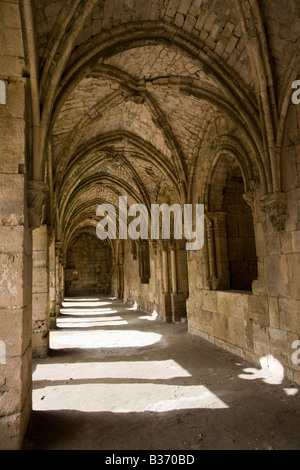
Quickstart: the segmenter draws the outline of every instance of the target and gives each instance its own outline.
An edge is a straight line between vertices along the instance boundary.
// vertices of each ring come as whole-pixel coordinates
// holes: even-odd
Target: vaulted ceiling
[[[31,145],[34,158],[33,177],[38,179],[47,174],[51,187],[51,222],[58,225],[61,236],[68,240],[80,229],[95,223],[96,205],[106,202],[117,205],[119,195],[126,195],[129,202],[156,203],[185,203],[200,195],[218,155],[226,151],[234,155],[241,165],[246,192],[254,182],[262,187],[262,195],[281,190],[276,158],[272,153],[284,129],[287,96],[286,83],[299,68],[298,46],[299,42],[300,6],[298,0],[283,0],[279,3],[272,0],[101,0],[33,0],[32,12],[36,57],[35,64],[28,64],[31,69],[33,122],[38,122],[38,133],[33,132]],[[34,104],[34,89],[38,90],[38,105]]]

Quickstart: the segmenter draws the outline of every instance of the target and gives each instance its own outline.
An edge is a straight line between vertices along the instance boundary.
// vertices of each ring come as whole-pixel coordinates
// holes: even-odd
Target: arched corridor
[[[33,414],[24,446],[28,450],[179,450],[190,451],[208,449],[267,450],[300,449],[299,411],[299,388],[283,378],[283,370],[279,368],[277,375],[272,375],[265,363],[257,368],[199,338],[188,336],[186,322],[169,325],[157,319],[157,313],[147,314],[114,298],[113,297],[66,298],[57,321],[57,329],[50,333],[51,350],[48,358],[33,361]]]
[[[255,400],[260,403],[257,414],[272,411],[273,444],[266,436],[272,430],[266,420],[262,421],[261,445],[288,448],[297,445],[292,435],[299,417],[292,409],[299,396],[291,396],[300,386],[300,60],[300,0],[222,0],[0,0],[0,449],[21,449],[27,434],[26,446],[81,446],[79,440],[55,442],[46,439],[48,425],[63,436],[83,418],[92,418],[98,430],[104,417],[113,430],[120,415],[133,434],[127,433],[127,446],[140,447],[137,431],[148,420],[153,441],[148,446],[172,446],[172,440],[156,440],[158,417],[171,427],[184,420],[184,434],[176,437],[176,446],[200,446],[195,436],[205,421],[212,434],[202,444],[208,448],[245,446],[255,448],[255,424],[237,437],[234,422],[240,430]],[[282,382],[274,387],[260,379],[248,381],[240,377],[249,366],[282,374]],[[212,436],[220,416],[232,416],[232,426],[222,442]],[[108,441],[104,435],[86,444],[91,447],[117,446],[119,441]],[[205,408],[206,399],[213,399],[221,409]],[[90,398],[78,404],[73,391]],[[279,398],[273,411],[268,407],[272,396]],[[35,429],[42,429],[43,442],[35,439]],[[250,407],[239,405],[246,395]],[[136,386],[140,400],[133,400]],[[43,372],[51,369],[51,381]],[[207,362],[211,351],[213,366]],[[222,433],[222,417],[217,433]]]

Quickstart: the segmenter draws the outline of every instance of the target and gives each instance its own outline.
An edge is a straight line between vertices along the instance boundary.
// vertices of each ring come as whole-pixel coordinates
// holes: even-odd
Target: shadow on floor
[[[33,369],[34,408],[23,446],[24,450],[227,450],[252,450],[257,449],[300,450],[300,395],[297,387],[285,380],[273,383],[257,368],[201,339],[188,335],[186,324],[166,324],[140,311],[134,311],[119,301],[110,300],[112,310],[125,322],[116,326],[108,324],[85,328],[84,315],[88,323],[93,317],[93,304],[87,308],[81,302],[83,322],[76,327],[63,322],[74,319],[74,326],[78,320],[79,307],[74,313],[74,300],[69,299],[75,316],[64,307],[60,328],[51,333],[54,346],[47,359],[35,361]],[[160,338],[152,343],[148,338]],[[98,310],[96,319],[102,313]],[[102,311],[106,318],[108,312]]]

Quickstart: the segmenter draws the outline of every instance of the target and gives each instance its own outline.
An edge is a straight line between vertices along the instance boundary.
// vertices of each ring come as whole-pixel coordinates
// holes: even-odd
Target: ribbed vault
[[[193,201],[207,202],[207,191],[217,163],[223,156],[233,157],[239,164],[247,193],[259,188],[262,197],[282,192],[282,182],[279,143],[283,141],[288,95],[283,86],[287,75],[293,77],[297,71],[296,41],[298,32],[296,21],[284,40],[287,53],[283,61],[276,51],[274,33],[280,29],[280,22],[268,2],[228,0],[221,2],[214,0],[161,0],[157,1],[125,0],[63,0],[55,2],[33,1],[32,18],[35,27],[36,59],[39,68],[32,80],[33,113],[32,124],[33,180],[43,180],[46,174],[50,182],[50,223],[56,227],[57,237],[61,242],[68,239],[76,224],[95,218],[96,201],[117,205],[119,195],[127,196],[129,201],[143,203],[149,208],[152,203],[185,203]],[[40,115],[38,120],[34,106],[37,80],[39,87]],[[284,15],[299,13],[295,2],[289,1]],[[28,39],[30,35],[30,25],[28,21]],[[269,27],[270,33],[267,40],[266,31]],[[24,4],[25,14],[29,7]]]

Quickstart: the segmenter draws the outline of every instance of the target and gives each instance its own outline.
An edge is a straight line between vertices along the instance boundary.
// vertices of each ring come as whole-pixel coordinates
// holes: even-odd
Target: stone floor
[[[33,361],[33,413],[23,448],[29,450],[147,450],[256,449],[300,449],[300,394],[297,386],[283,379],[280,375],[272,376],[267,369],[254,367],[238,358],[188,334],[186,323],[166,324],[157,319],[156,311],[150,315],[130,307],[113,298],[89,298],[85,299],[66,299],[57,322],[57,329],[50,333],[50,353],[47,359]]]

